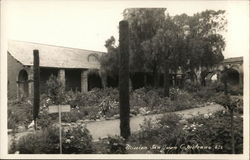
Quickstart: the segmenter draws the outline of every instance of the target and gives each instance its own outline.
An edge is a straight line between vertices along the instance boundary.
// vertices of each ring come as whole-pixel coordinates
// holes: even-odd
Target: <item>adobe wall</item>
[[[8,85],[8,98],[15,99],[17,98],[17,85],[18,75],[20,71],[20,70],[25,69],[29,69],[25,67],[20,63],[13,57],[12,57],[9,52],[7,58],[7,60],[8,64],[7,62],[7,69],[8,83],[7,81]]]

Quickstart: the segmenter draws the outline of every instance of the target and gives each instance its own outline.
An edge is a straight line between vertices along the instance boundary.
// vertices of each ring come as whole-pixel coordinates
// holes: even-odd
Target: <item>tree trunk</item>
[[[119,26],[119,34],[120,52],[120,56],[119,61],[120,59],[119,76],[119,95],[120,115],[120,133],[123,138],[127,139],[131,135],[130,130],[130,124],[129,116],[130,112],[129,101],[129,38],[128,34],[129,34],[128,22],[126,21],[120,21]]]
[[[34,83],[34,89],[33,106],[33,118],[35,126],[35,129],[37,129],[36,125],[36,123],[37,125],[36,120],[38,116],[40,103],[40,75],[39,58],[39,51],[37,50],[33,50],[33,55],[34,59],[33,64]]]
[[[165,61],[164,68],[164,95],[165,97],[169,97],[169,66],[168,61]]]
[[[197,76],[194,70],[191,70],[190,73],[190,77],[191,81],[195,84],[197,84],[197,80],[198,82],[197,77]]]
[[[203,86],[206,86],[206,81],[204,76],[201,76],[200,80],[201,82],[199,83]]]
[[[210,72],[207,70],[203,70],[205,71],[202,71],[200,75],[200,79],[201,83],[199,83],[203,86],[206,86],[206,78]]]

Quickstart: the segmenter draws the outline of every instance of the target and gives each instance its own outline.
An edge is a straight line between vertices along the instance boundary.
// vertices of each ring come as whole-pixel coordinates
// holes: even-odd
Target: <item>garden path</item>
[[[109,136],[119,135],[120,134],[120,130],[119,126],[120,120],[118,119],[114,119],[116,120],[108,120],[98,121],[88,122],[87,124],[87,128],[95,141],[99,138],[103,138]],[[174,113],[181,115],[184,119],[190,118],[196,116],[200,114],[212,113],[225,109],[221,106],[217,104],[211,104],[204,107],[190,109],[173,112]],[[144,115],[132,117],[130,119],[130,125],[131,131],[132,133],[140,130],[140,125],[144,123],[143,122],[145,118],[150,118],[154,119],[162,116],[164,114],[156,114],[152,115]],[[33,131],[27,132],[28,131],[24,132],[18,133],[16,135],[17,139],[27,134],[32,132]],[[13,138],[11,135],[8,135],[9,141],[8,147],[10,147],[10,144]]]
[[[93,137],[94,140],[98,140],[98,138],[101,138],[109,136],[108,135],[112,136],[121,134],[120,133],[120,129],[119,126],[120,120],[118,119],[114,119],[116,120],[112,120],[96,121],[87,123],[87,128],[90,132]],[[200,114],[213,113],[224,109],[224,107],[217,104],[211,104],[209,105],[204,107],[189,109],[180,111],[172,112],[181,115],[183,118],[184,119],[190,118],[196,116]],[[154,119],[159,117],[163,115],[164,114],[153,114],[155,115],[150,115],[142,116],[144,115],[132,117],[130,119],[130,125],[131,131],[132,133],[138,131],[139,131],[141,123],[142,125],[145,118],[150,118]]]

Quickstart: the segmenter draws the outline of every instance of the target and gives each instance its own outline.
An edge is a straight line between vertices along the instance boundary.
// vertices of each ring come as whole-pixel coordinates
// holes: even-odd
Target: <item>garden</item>
[[[86,127],[87,122],[111,120],[119,118],[119,103],[118,90],[114,88],[97,89],[97,88],[85,93],[75,92],[71,91],[67,92],[63,92],[60,87],[56,88],[51,88],[50,93],[57,93],[55,94],[42,94],[40,104],[41,108],[37,122],[39,129],[35,131],[28,127],[32,120],[32,100],[28,99],[21,101],[9,101],[8,114],[8,129],[12,129],[13,142],[9,149],[9,153],[16,153],[25,154],[40,153],[59,154],[58,114],[48,114],[48,106],[54,103],[53,101],[60,101],[60,104],[70,104],[72,110],[67,113],[62,113],[63,130],[62,134],[63,138],[63,154],[80,153],[89,153],[94,154],[99,153],[106,154],[115,153],[119,154],[124,153],[148,153],[163,154],[196,153],[231,153],[230,130],[230,113],[226,110],[215,113],[209,113],[184,120],[178,115],[172,112],[189,109],[203,107],[210,104],[217,103],[224,105],[220,101],[223,94],[221,90],[221,84],[211,83],[205,87],[200,87],[195,90],[189,88],[170,88],[170,97],[164,97],[162,89],[146,88],[144,87],[130,92],[130,117],[136,116],[163,113],[165,114],[160,118],[154,119],[145,119],[138,132],[132,133],[132,136],[127,140],[119,136],[110,136],[94,140]],[[237,124],[234,130],[236,153],[242,153],[243,149],[243,111],[242,102],[235,110],[234,119],[234,123]],[[28,134],[17,139],[14,135],[28,131]]]
[[[194,154],[207,154],[211,153],[222,154],[226,154],[231,153],[231,145],[230,116],[228,112],[224,111],[220,111],[214,114],[210,113],[191,118],[185,121],[181,121],[182,118],[174,113],[166,114],[160,118],[155,120],[149,119],[145,119],[140,131],[132,134],[132,136],[127,140],[119,136],[110,136],[102,138],[98,140],[94,140],[89,132],[86,128],[84,123],[79,122],[75,123],[68,123],[68,125],[63,127],[63,154],[132,154]],[[57,125],[50,125],[45,128],[30,133],[22,137],[12,145],[9,151],[10,153],[31,154],[39,153],[40,154],[59,154],[59,134]],[[237,124],[234,129],[234,133],[236,154],[242,154],[243,150],[243,118],[242,113],[236,112],[234,118],[234,123]]]
[[[57,77],[51,76],[47,83],[47,92],[39,95],[39,65],[34,65],[34,86],[37,90],[33,99],[8,100],[8,126],[10,138],[9,153],[24,154],[59,154],[61,149],[63,154],[196,154],[243,154],[243,92],[239,85],[231,85],[228,80],[229,70],[226,66],[216,74],[218,80],[206,79],[208,75],[213,73],[213,68],[224,60],[223,52],[225,45],[224,37],[217,33],[225,28],[224,15],[225,11],[217,11],[209,10],[189,16],[185,14],[171,17],[166,12],[166,8],[150,9],[124,9],[124,20],[119,23],[120,45],[116,46],[113,36],[105,42],[107,53],[100,57],[100,72],[103,89],[95,88],[87,92],[67,91]],[[88,123],[99,121],[111,122],[116,120],[120,122],[120,135],[100,137],[99,139],[94,139],[87,127]],[[185,111],[209,106],[218,105],[224,106],[223,110],[201,114],[185,118],[176,111]],[[62,113],[62,147],[60,147],[58,113],[50,114],[48,108],[52,105],[70,105],[70,112]],[[141,116],[145,118],[137,132],[131,132],[129,120]],[[144,73],[142,86],[136,89],[130,76],[139,72]],[[119,87],[106,87],[105,76],[119,77]],[[154,118],[146,118],[146,115],[161,115]],[[34,120],[36,120],[35,127],[30,127]],[[95,132],[100,132],[97,127]],[[25,133],[21,137],[19,133]],[[145,73],[150,74],[149,78]]]
[[[60,83],[52,77],[53,85],[49,86],[50,90],[50,94],[42,94],[40,99],[40,111],[38,119],[38,126],[42,128],[49,126],[52,123],[58,122],[58,114],[48,114],[48,107],[57,101],[57,104],[69,104],[71,107],[71,111],[67,113],[62,113],[62,122],[69,123],[81,120],[85,122],[115,119],[119,119],[119,96],[118,89],[114,88],[110,88],[100,89],[96,88],[90,91],[85,93],[69,91],[68,92],[62,91],[61,85],[54,85],[54,83]],[[130,92],[130,112],[131,116],[154,114],[178,111],[186,109],[201,107],[213,102],[214,102],[214,98],[221,94],[220,90],[221,86],[220,84],[210,84],[212,85],[196,89],[199,91],[194,91],[187,88],[183,89],[175,88],[170,88],[170,97],[163,97],[163,89],[146,88],[144,87]],[[21,130],[26,129],[32,120],[32,99],[26,99],[21,101],[13,100],[8,102],[8,129],[13,129],[17,127]]]

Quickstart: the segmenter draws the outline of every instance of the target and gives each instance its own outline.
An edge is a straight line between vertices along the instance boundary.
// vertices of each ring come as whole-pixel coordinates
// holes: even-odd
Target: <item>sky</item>
[[[228,22],[226,35],[224,34],[226,41],[226,47],[224,53],[225,58],[232,57],[242,56],[249,53],[249,1],[216,1],[212,0],[206,1],[149,1],[119,1],[117,0],[103,1],[58,0],[9,0],[5,1],[3,0],[2,7],[2,16],[4,17],[5,33],[7,39],[41,43],[69,47],[86,49],[106,52],[104,45],[106,40],[112,36],[114,36],[118,42],[118,25],[120,20],[122,20],[122,13],[125,8],[156,7],[166,8],[171,16],[184,13],[189,15],[209,9],[218,10],[226,10],[226,14]]]

